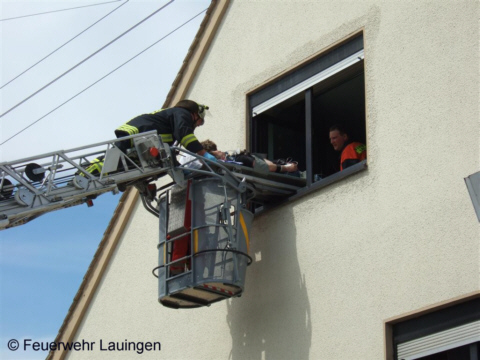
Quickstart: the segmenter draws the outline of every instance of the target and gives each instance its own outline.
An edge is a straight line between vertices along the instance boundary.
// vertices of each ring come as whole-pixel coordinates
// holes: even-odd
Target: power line
[[[0,146],[4,144],[43,119],[58,109],[72,100],[92,87],[125,65],[145,52],[155,45],[163,40],[187,24],[192,21],[206,11],[208,9],[204,9],[199,13],[161,38],[125,62],[93,83],[64,102],[46,114],[41,117],[12,136],[0,144]]]
[[[34,16],[47,14],[51,13],[64,11],[94,6],[106,4],[114,2],[122,1],[120,0],[112,0],[114,1],[103,2],[103,3],[87,5],[76,7],[64,9],[62,9],[50,11],[39,13],[26,15],[9,18],[4,19],[0,19],[0,21],[5,21],[17,19],[21,18]]]
[[[114,12],[122,6],[126,4],[129,0],[126,0],[126,1],[101,18],[91,25],[75,36],[59,47],[31,66],[15,77],[0,87],[0,89],[3,89],[4,87],[12,82],[40,63],[72,41],[101,21]]]
[[[31,98],[36,95],[55,82],[79,66],[100,52],[126,34],[135,28],[166,7],[176,0],[170,0],[169,2],[158,9],[151,14],[129,29],[92,54],[59,76],[35,92],[2,114],[0,117],[1,118]]]

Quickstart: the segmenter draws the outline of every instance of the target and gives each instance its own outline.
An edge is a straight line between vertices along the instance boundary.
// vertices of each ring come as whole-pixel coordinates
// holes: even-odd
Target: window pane
[[[365,103],[364,80],[363,71],[362,73],[350,75],[354,77],[343,78],[337,83],[331,83],[329,87],[321,89],[315,89],[315,94],[313,106],[313,170],[314,174],[318,174],[323,178],[328,176],[340,170],[340,153],[334,151],[329,139],[329,127],[335,124],[341,125],[347,130],[350,140],[366,144],[365,125]]]
[[[265,154],[267,158],[272,160],[281,159],[285,159],[290,157],[299,162],[299,168],[304,170],[306,166],[305,159],[305,102],[302,94],[285,101],[280,104],[257,116],[253,119],[254,127],[256,133],[253,152]]]

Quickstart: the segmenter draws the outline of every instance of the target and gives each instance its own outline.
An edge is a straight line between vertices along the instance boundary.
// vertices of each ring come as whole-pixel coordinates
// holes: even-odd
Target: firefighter
[[[149,114],[143,114],[132,119],[115,130],[115,134],[119,138],[153,130],[156,130],[161,137],[162,141],[171,145],[176,141],[191,152],[210,158],[215,158],[207,153],[194,135],[194,129],[204,124],[205,112],[208,108],[208,106],[198,104],[191,100],[181,100],[172,108],[159,110]],[[131,141],[118,141],[115,145],[125,152],[128,148],[132,147]]]
[[[215,157],[203,149],[203,147],[194,134],[194,129],[204,124],[205,113],[208,108],[206,105],[200,105],[191,100],[180,100],[174,107],[160,110],[150,113],[137,116],[115,130],[115,135],[119,138],[149,131],[156,130],[163,142],[172,145],[177,142],[191,152],[196,153],[211,160],[216,161]],[[94,174],[100,173],[103,163],[103,158],[99,158],[92,161],[87,171]],[[129,148],[133,147],[133,141],[128,140],[118,141],[114,144],[125,153]]]
[[[329,135],[330,141],[335,151],[341,152],[340,161],[340,169],[341,171],[345,169],[366,159],[366,146],[359,142],[352,142],[349,137],[346,131],[339,125],[332,125],[330,129]]]

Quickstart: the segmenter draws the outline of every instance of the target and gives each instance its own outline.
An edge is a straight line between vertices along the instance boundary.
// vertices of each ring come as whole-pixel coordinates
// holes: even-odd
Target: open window
[[[305,173],[307,187],[327,182],[321,181],[340,171],[340,153],[335,151],[330,143],[329,136],[329,127],[338,124],[347,129],[350,140],[366,144],[365,113],[365,91],[364,68],[363,35],[359,34],[317,58],[303,65],[249,96],[250,120],[249,127],[251,152],[263,154],[270,159],[279,159],[292,158],[299,162],[299,169]],[[353,171],[365,168],[365,161],[360,165]]]

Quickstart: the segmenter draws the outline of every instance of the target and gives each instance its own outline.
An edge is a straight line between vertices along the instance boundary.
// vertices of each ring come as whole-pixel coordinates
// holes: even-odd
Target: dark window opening
[[[332,125],[339,124],[347,130],[351,141],[356,141],[366,144],[365,114],[365,88],[363,68],[363,61],[354,72],[352,68],[345,74],[340,74],[338,81],[333,83],[329,86],[314,88],[313,107],[313,124],[312,128],[313,142],[313,174],[317,174],[322,178],[332,175],[340,170],[340,153],[334,150],[330,143],[329,134],[329,129]]]
[[[366,126],[364,65],[363,56],[363,36],[361,35],[342,45],[254,94],[249,97],[250,111],[250,148],[252,152],[261,154],[272,160],[291,158],[296,161],[306,180],[307,187],[340,171],[340,152],[335,151],[330,143],[329,130],[332,125],[338,124],[347,130],[350,140],[366,144]]]
[[[272,108],[255,118],[256,131],[255,132],[256,141],[252,152],[263,154],[269,159],[285,159],[290,157],[299,162],[299,168],[304,169],[306,165],[305,158],[305,102],[303,98],[295,97],[284,102]]]

